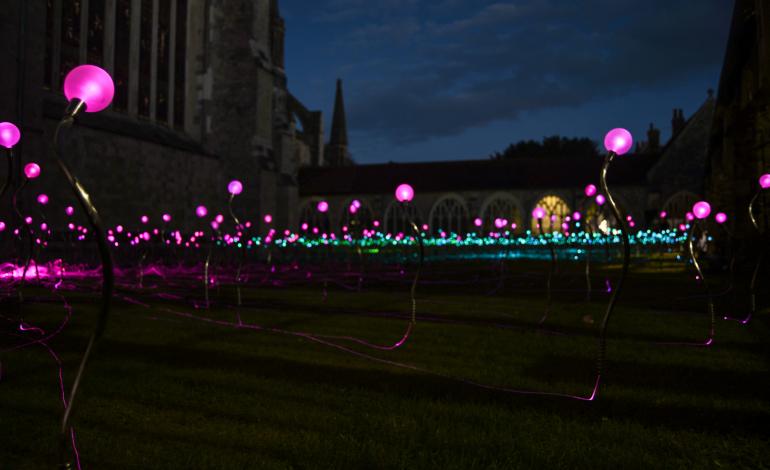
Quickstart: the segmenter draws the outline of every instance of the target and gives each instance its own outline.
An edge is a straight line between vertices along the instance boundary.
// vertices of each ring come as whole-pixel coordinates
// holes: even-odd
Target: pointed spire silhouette
[[[347,147],[348,143],[346,121],[341,79],[337,79],[336,89],[335,104],[333,112],[333,118],[329,146],[334,146]]]

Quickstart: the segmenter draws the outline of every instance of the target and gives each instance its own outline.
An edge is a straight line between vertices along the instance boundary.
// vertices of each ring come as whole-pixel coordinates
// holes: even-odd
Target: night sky
[[[651,121],[661,130],[663,143],[669,139],[672,108],[683,108],[686,119],[704,102],[709,88],[717,89],[734,1],[727,0],[280,0],[280,10],[286,21],[286,66],[290,90],[309,108],[323,110],[327,140],[330,128],[336,77],[343,78],[351,152],[358,163],[366,163],[483,158],[513,142],[558,134],[570,137],[590,137],[598,142],[609,127],[628,127],[640,141]]]

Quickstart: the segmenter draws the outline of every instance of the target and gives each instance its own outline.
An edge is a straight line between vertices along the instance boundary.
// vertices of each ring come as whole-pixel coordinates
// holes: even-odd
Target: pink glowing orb
[[[162,216],[162,220],[167,223],[171,221],[172,219],[172,218],[169,213],[164,213]]]
[[[759,179],[759,183],[761,187],[761,188],[766,189],[770,188],[770,174],[763,174]]]
[[[533,218],[538,219],[543,219],[546,215],[546,210],[541,207],[536,207],[532,212],[532,214]]]
[[[582,216],[580,212],[574,212],[572,216],[572,218],[576,221],[577,221],[581,220]]]
[[[217,214],[214,219],[218,224],[222,224],[224,220],[224,216],[221,214]]]
[[[232,195],[238,195],[242,193],[243,187],[242,183],[238,180],[233,180],[228,184],[227,188],[228,192]]]
[[[361,202],[358,200],[354,200],[351,202],[351,206],[356,207],[354,208],[359,209],[361,206]]]
[[[271,223],[273,219],[271,215],[270,214],[266,214],[263,219],[266,224],[270,224]]]
[[[122,225],[118,225],[116,228],[117,233],[122,233],[124,229]]]
[[[711,207],[709,203],[705,201],[700,201],[695,203],[692,209],[694,216],[699,219],[705,219],[710,215],[711,211]]]
[[[605,149],[609,152],[613,152],[618,155],[623,155],[629,151],[633,144],[633,139],[631,134],[628,130],[621,128],[614,128],[607,133],[604,140]]]
[[[215,220],[214,220],[210,222],[210,224],[212,229],[217,230],[219,229],[219,223]]]
[[[309,226],[308,225],[307,223],[303,223],[301,224],[301,228],[303,231],[307,231]]]
[[[474,221],[474,225],[477,227],[481,227],[483,223],[482,219],[480,218],[476,218]]]
[[[78,99],[86,103],[85,111],[90,113],[100,111],[106,108],[112,101],[114,94],[114,84],[112,79],[106,71],[94,65],[81,65],[71,70],[64,79],[64,94],[68,100]]]
[[[685,216],[686,220],[689,221],[693,221],[695,217],[693,213],[691,212],[687,212]]]
[[[32,224],[33,220],[34,219],[30,216],[27,216],[24,220],[27,225]]]
[[[659,213],[659,217],[662,219],[665,219],[667,217],[667,213],[666,211],[662,211]]]
[[[149,219],[147,215],[142,215],[140,218],[141,223],[143,224],[147,224],[149,221]]]
[[[71,206],[67,206],[65,209],[65,214],[68,216],[72,216],[74,213],[74,208]]]
[[[202,205],[197,206],[197,207],[195,211],[197,216],[200,218],[202,218],[206,216],[208,212],[206,207]]]
[[[32,179],[37,178],[40,174],[41,170],[39,165],[33,162],[34,163],[28,163],[24,168],[24,172],[27,178]]]
[[[602,205],[606,202],[606,199],[604,195],[600,194],[598,194],[595,199],[596,203],[601,206]]]
[[[727,216],[725,213],[721,212],[715,215],[715,219],[717,223],[722,224],[726,222],[727,220]]]
[[[414,195],[414,189],[409,184],[403,183],[397,187],[395,193],[396,199],[400,202],[409,202],[413,199]]]
[[[507,225],[507,221],[501,218],[496,218],[494,222],[495,227],[499,229],[503,228]]]
[[[376,220],[372,222],[374,227],[379,227],[380,225],[380,221]]]
[[[0,232],[5,231],[6,227],[6,226],[5,222],[1,221],[0,222]]]
[[[46,194],[42,193],[38,195],[37,199],[38,203],[42,205],[46,205],[49,201],[49,197]]]
[[[427,231],[429,228],[430,227],[426,224],[424,224],[423,223],[422,228],[423,231]]]
[[[18,128],[13,124],[9,122],[2,122],[0,125],[0,144],[4,147],[9,149],[15,146],[20,139],[20,132]]]
[[[597,188],[594,184],[590,184],[586,186],[584,190],[584,194],[588,197],[593,197],[597,192]]]
[[[329,206],[328,202],[324,201],[319,201],[317,205],[317,210],[322,213],[326,213],[328,211],[329,207]]]

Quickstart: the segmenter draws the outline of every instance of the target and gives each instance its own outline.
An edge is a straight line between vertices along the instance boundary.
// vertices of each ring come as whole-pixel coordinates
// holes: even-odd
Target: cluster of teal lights
[[[424,245],[433,247],[475,248],[473,247],[530,248],[545,247],[551,244],[557,247],[603,246],[621,243],[621,231],[615,228],[606,234],[593,232],[572,232],[567,235],[557,232],[539,235],[527,230],[524,234],[515,234],[508,232],[494,233],[489,236],[481,236],[475,232],[463,235],[453,233],[440,237],[429,236],[426,232],[422,233]],[[270,246],[280,248],[302,247],[311,249],[320,247],[329,248],[339,247],[344,248],[360,247],[366,249],[380,249],[388,247],[402,247],[416,244],[414,237],[406,237],[378,232],[362,238],[347,235],[342,238],[292,234],[286,237],[273,239],[269,242]],[[630,239],[632,245],[648,246],[675,245],[686,242],[687,232],[675,229],[665,229],[660,231],[643,230],[633,234]],[[260,237],[252,237],[250,246],[267,246],[266,240]],[[216,243],[242,247],[241,242],[223,243],[220,238]]]

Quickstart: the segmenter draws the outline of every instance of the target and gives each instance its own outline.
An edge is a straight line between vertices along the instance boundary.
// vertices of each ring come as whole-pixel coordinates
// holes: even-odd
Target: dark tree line
[[[496,152],[489,157],[492,159],[508,159],[524,157],[537,157],[541,158],[558,157],[598,157],[599,155],[597,144],[589,138],[570,138],[558,136],[553,136],[549,137],[545,137],[541,143],[533,140],[524,140],[514,144],[510,144],[506,149],[501,152]]]

